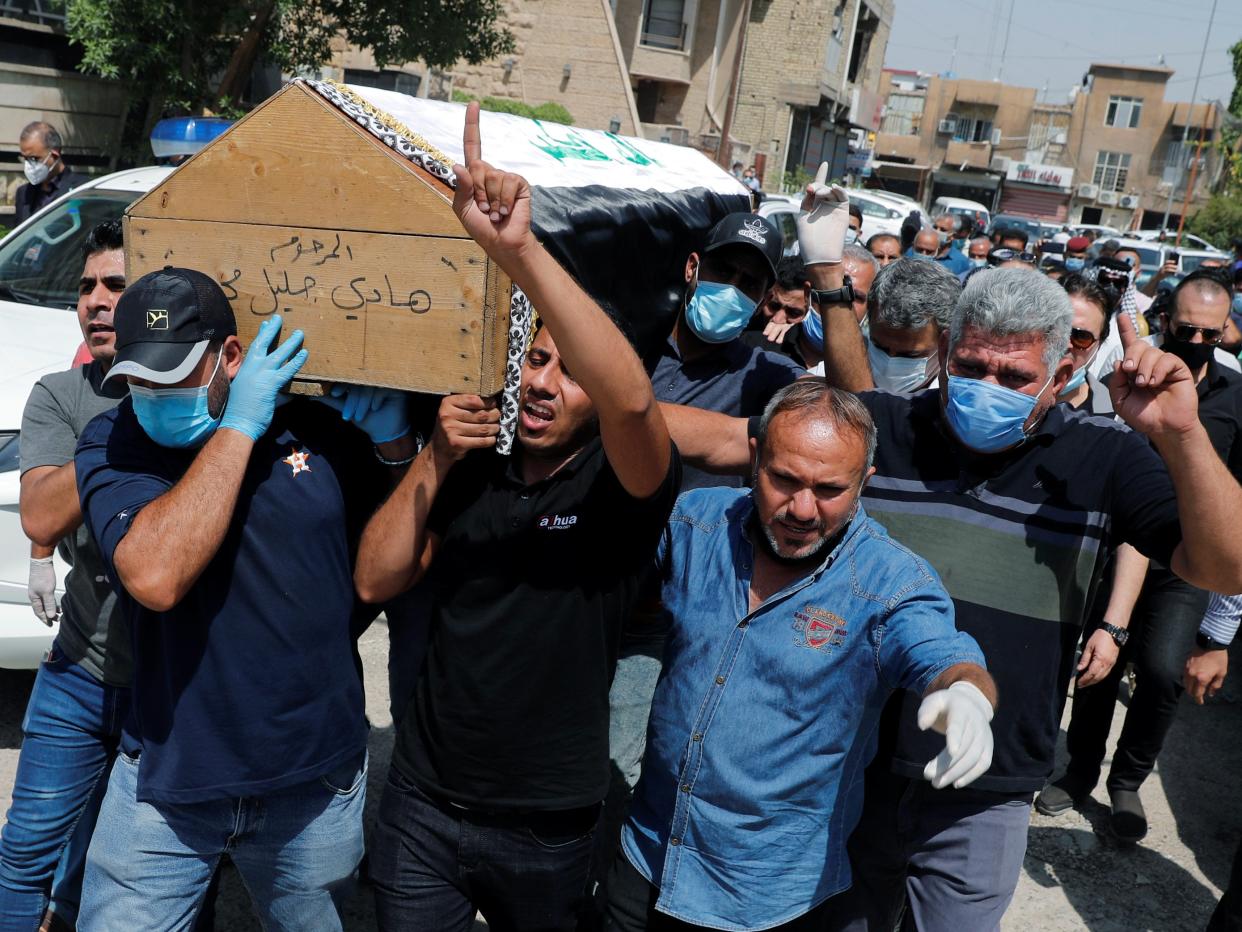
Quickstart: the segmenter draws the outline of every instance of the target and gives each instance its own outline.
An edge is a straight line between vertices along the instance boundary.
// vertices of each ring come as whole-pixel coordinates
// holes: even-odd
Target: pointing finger
[[[463,151],[465,164],[469,166],[474,162],[481,159],[481,139],[479,125],[479,115],[480,109],[478,101],[473,101],[467,104],[463,137]]]
[[[1123,349],[1128,349],[1140,340],[1133,321],[1128,313],[1122,313],[1118,315],[1118,331]]]
[[[819,166],[813,183],[818,187],[823,186],[827,183],[829,169],[829,165],[827,161],[822,161]]]

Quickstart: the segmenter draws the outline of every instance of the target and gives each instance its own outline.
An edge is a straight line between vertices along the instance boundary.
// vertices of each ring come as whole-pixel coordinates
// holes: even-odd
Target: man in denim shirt
[[[876,430],[862,402],[815,379],[782,389],[769,406],[751,448],[755,464],[754,489],[696,489],[679,499],[662,542],[663,603],[672,625],[650,719],[647,755],[608,885],[607,928],[621,932],[651,928],[809,929],[824,921],[829,898],[851,885],[845,843],[862,810],[862,772],[874,754],[879,713],[894,688],[916,690],[925,695],[918,724],[948,734],[948,748],[926,766],[934,786],[965,786],[985,771],[991,762],[994,689],[975,641],[954,628],[952,603],[933,570],[890,538],[858,505],[875,450]]]

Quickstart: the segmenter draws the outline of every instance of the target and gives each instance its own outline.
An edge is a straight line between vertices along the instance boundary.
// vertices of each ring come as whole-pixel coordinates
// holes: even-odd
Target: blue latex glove
[[[398,439],[409,433],[410,427],[407,415],[405,393],[389,389],[352,385],[333,385],[329,396],[316,399],[339,411],[346,422],[354,424],[365,432],[374,444],[378,445]]]
[[[273,416],[280,392],[303,366],[309,353],[301,348],[304,332],[297,330],[273,351],[268,352],[281,328],[282,318],[277,314],[264,321],[246,353],[237,375],[233,378],[220,428],[237,430],[256,441],[267,431]]]

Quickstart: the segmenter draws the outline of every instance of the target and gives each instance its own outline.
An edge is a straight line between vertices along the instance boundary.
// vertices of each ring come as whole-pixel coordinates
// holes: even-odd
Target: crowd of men
[[[1069,241],[1060,275],[1046,274],[1018,230],[974,238],[957,218],[856,243],[862,217],[820,171],[799,213],[797,257],[787,257],[779,230],[749,213],[724,216],[684,262],[684,299],[665,340],[637,349],[624,314],[587,294],[532,236],[527,182],[484,162],[476,104],[469,105],[453,206],[465,230],[532,300],[539,322],[524,358],[514,454],[496,453],[502,414],[494,398],[449,395],[426,424],[403,393],[345,385],[317,400],[284,391],[315,348],[273,315],[246,348],[220,284],[195,269],[170,267],[127,283],[120,224],[100,225],[87,239],[77,309],[91,362],[38,382],[22,421],[22,523],[32,542],[31,604],[60,631],[30,697],[12,806],[0,842],[0,930],[209,928],[212,881],[226,855],[238,869],[266,929],[334,929],[363,859],[368,739],[356,638],[378,612],[418,593],[427,642],[389,660],[406,670],[394,750],[367,858],[380,929],[470,930],[477,912],[499,930],[996,930],[1018,884],[1031,805],[1053,815],[1081,802],[1097,782],[1124,661],[1134,660],[1138,683],[1107,783],[1116,838],[1137,843],[1147,827],[1137,789],[1154,764],[1183,688],[1200,701],[1221,687],[1242,593],[1242,377],[1222,350],[1235,286],[1229,269],[1196,272],[1140,304],[1133,261]],[[1070,770],[1052,782],[1056,736],[1073,680]],[[58,607],[49,549],[60,543],[73,563]],[[1225,895],[1212,928],[1242,929],[1233,895]]]

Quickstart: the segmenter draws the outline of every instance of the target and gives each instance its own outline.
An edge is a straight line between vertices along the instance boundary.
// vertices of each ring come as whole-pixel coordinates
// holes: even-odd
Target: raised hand
[[[1114,411],[1131,428],[1150,437],[1187,432],[1199,425],[1197,389],[1189,369],[1180,359],[1149,344],[1138,336],[1129,315],[1119,314],[1117,320],[1119,334],[1125,355],[1116,365],[1108,387]]]
[[[500,417],[499,406],[495,399],[485,399],[477,395],[450,395],[442,399],[437,416],[437,420],[431,442],[434,452],[449,462],[456,462],[472,450],[489,448],[495,445],[499,433]]]
[[[308,352],[302,348],[303,333],[298,329],[274,350],[270,347],[280,332],[282,319],[279,314],[265,319],[247,350],[240,368],[232,381],[220,428],[238,431],[257,441],[267,430],[271,422],[281,390],[286,387],[307,360]]]
[[[478,102],[472,102],[467,105],[463,138],[464,166],[456,163],[453,167],[457,182],[453,208],[466,231],[495,259],[519,255],[536,241],[530,231],[530,187],[521,175],[496,169],[482,159]]]
[[[805,265],[822,264],[839,264],[842,258],[849,221],[847,192],[841,186],[827,184],[828,162],[823,162],[820,166],[813,182],[807,186],[797,223],[801,259]]]

